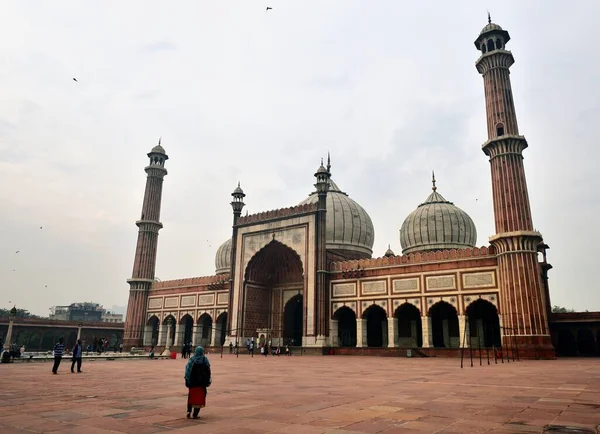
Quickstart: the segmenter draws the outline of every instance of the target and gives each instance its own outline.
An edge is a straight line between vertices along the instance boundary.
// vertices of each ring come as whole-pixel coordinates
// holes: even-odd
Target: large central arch
[[[258,337],[257,330],[262,329],[269,329],[271,338],[283,338],[287,312],[289,333],[293,335],[294,345],[302,345],[296,340],[302,336],[305,315],[303,291],[303,267],[301,258],[293,249],[278,241],[273,240],[255,254],[249,262],[244,273],[245,278],[244,293],[242,308],[242,319],[243,337]],[[285,308],[294,296],[295,303]],[[291,298],[289,292],[294,294]],[[301,318],[297,318],[299,312]]]

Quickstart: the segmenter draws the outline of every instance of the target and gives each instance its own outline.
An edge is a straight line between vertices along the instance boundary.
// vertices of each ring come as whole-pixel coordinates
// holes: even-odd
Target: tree
[[[555,304],[552,308],[552,313],[572,313],[576,311],[573,309],[568,309],[564,307],[556,305]]]
[[[42,318],[42,317],[32,314],[27,310],[23,309],[17,309],[16,317],[19,318]],[[12,309],[8,309],[0,308],[0,318],[9,317],[10,315],[10,310]]]

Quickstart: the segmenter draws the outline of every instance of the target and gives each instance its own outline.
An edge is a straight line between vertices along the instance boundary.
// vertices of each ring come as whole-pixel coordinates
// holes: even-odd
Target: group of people
[[[266,356],[270,353],[270,354],[274,356],[278,356],[281,354],[282,350],[280,345],[273,346],[270,341],[259,344],[260,348],[260,354]],[[255,343],[253,338],[246,340],[246,347],[249,355],[254,355]],[[284,350],[285,356],[291,356],[291,351],[288,345],[286,343]],[[229,348],[230,346],[230,353],[232,353],[233,345],[230,341]],[[235,346],[236,350],[237,355],[237,342]]]
[[[186,359],[190,357],[192,352],[192,343],[190,342],[186,343],[184,343],[181,350],[181,354],[183,359]]]
[[[76,344],[74,346],[71,351],[71,357],[72,361],[71,366],[71,373],[74,373],[75,366],[77,366],[77,373],[81,373],[82,360],[83,350],[83,346],[81,340],[77,340]],[[61,363],[65,350],[64,339],[60,338],[58,343],[56,343],[53,349],[54,365],[53,363],[52,373],[56,375],[58,373],[58,369]]]

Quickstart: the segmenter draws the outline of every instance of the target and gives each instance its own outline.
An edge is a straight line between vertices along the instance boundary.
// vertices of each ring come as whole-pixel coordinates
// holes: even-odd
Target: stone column
[[[330,320],[329,331],[330,342],[330,346],[334,347],[338,347],[340,346],[339,337],[339,329],[338,320]]]
[[[368,346],[367,337],[367,323],[366,325],[367,320],[365,319],[359,318],[356,320],[357,334],[357,342],[356,346],[359,347],[366,347]]]
[[[78,342],[81,338],[81,336],[82,328],[83,324],[81,323],[79,323],[78,326],[77,338],[76,338]]]
[[[170,322],[168,322],[166,328],[166,340],[165,349],[166,351],[170,350],[172,343],[171,336],[171,332],[172,326]]]
[[[180,330],[180,325],[181,324],[177,323],[175,325],[175,338],[173,344],[175,346],[179,346],[181,341]]]
[[[208,345],[209,346],[213,346],[213,347],[217,346],[217,328],[218,326],[214,323],[213,322],[211,333],[211,339]]]
[[[470,333],[468,323],[468,317],[465,315],[459,315],[458,318],[459,322],[460,348],[465,348],[470,346]]]
[[[9,352],[12,338],[12,333],[14,318],[14,314],[13,316],[12,311],[9,317],[9,325],[7,333],[5,342],[4,343],[4,349]]]
[[[425,315],[422,319],[422,339],[423,343],[422,347],[425,348],[433,347],[432,338],[432,324],[431,317]]]
[[[194,348],[198,345],[197,340],[198,342],[198,325],[196,324],[193,325],[192,334],[192,345]]]
[[[399,334],[398,331],[398,318],[393,317],[388,319],[387,323],[388,325],[388,331],[387,329],[388,337],[388,347],[392,348],[394,347],[398,347]]]
[[[162,346],[163,344],[163,340],[165,333],[165,325],[159,325],[159,330],[157,342],[156,346]]]

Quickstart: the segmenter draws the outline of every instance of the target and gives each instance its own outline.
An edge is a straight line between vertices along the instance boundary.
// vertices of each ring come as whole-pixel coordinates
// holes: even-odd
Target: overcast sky
[[[598,54],[600,2],[505,1],[501,2],[299,1],[168,1],[131,2],[2,1],[0,35],[0,177],[0,306],[16,305],[45,316],[52,305],[83,301],[126,306],[132,266],[145,182],[146,154],[160,138],[170,158],[164,184],[157,275],[162,280],[213,274],[215,249],[231,235],[230,191],[241,181],[250,213],[297,204],[313,190],[314,174],[321,157],[331,150],[333,180],[368,211],[375,226],[374,256],[382,256],[389,245],[400,254],[399,229],[405,217],[431,193],[431,170],[436,172],[439,193],[471,215],[478,229],[478,245],[486,245],[494,230],[489,163],[480,146],[487,139],[482,78],[473,65],[478,56],[473,42],[487,21],[486,8],[512,38],[508,46],[516,60],[511,76],[520,131],[530,142],[524,156],[535,227],[549,245],[551,303],[582,310],[600,310],[600,293],[597,280],[598,217],[600,213],[598,123],[600,119],[600,58]]]

